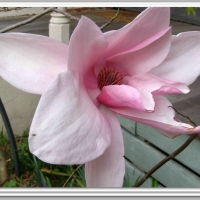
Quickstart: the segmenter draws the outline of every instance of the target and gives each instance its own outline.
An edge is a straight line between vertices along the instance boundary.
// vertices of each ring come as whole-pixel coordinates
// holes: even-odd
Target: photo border
[[[200,7],[200,0],[193,1],[189,2],[177,1],[136,1],[127,0],[122,2],[120,0],[116,1],[112,0],[108,1],[104,0],[100,2],[89,0],[91,1],[83,1],[85,0],[79,1],[81,0],[69,1],[65,0],[56,2],[47,0],[39,1],[40,0],[30,1],[25,0],[19,1],[8,0],[6,1],[0,0],[0,6],[7,7],[12,7],[13,5],[21,7],[27,6],[28,7],[78,7],[112,7],[113,5],[116,7],[125,7],[123,6],[130,7],[162,7],[160,6],[167,7]]]
[[[82,196],[91,197],[124,197],[128,197],[132,196],[139,197],[164,197],[162,196],[169,197],[193,197],[200,196],[200,189],[189,189],[185,188],[179,189],[171,189],[167,188],[165,189],[145,188],[147,189],[139,188],[116,188],[112,189],[108,188],[95,189],[85,188],[80,189],[78,188],[40,188],[42,189],[36,188],[28,188],[24,189],[20,188],[14,188],[10,189],[6,188],[7,189],[0,189],[0,196],[5,196],[3,197],[9,196],[11,197],[16,196],[24,197],[31,196],[36,197],[40,196],[40,197],[44,196],[53,197],[59,196],[60,197],[66,196],[73,197],[78,197]]]
[[[45,197],[59,197],[65,196],[74,197],[97,197],[95,196],[102,197],[128,197],[132,196],[139,197],[175,197],[193,197],[200,196],[200,189],[196,189],[192,188],[191,189],[185,188],[178,189],[174,188],[159,189],[151,188],[122,188],[106,189],[108,188],[97,189],[83,188],[85,189],[73,188],[13,188],[0,188],[0,196],[7,197],[15,197],[13,196],[27,197],[29,196],[36,197],[40,196]],[[54,7],[52,6],[61,7],[113,7],[113,2],[115,7],[151,7],[162,7],[160,6],[169,7],[200,7],[200,1],[185,2],[181,1],[174,1],[170,0],[166,1],[136,1],[134,2],[131,0],[120,2],[120,0],[116,1],[106,1],[106,0],[99,2],[93,0],[87,1],[65,0],[61,1],[53,2],[48,0],[44,1],[34,0],[36,1],[29,1],[25,0],[19,1],[8,1],[0,1],[0,6],[7,7],[11,7],[15,6],[22,7]]]

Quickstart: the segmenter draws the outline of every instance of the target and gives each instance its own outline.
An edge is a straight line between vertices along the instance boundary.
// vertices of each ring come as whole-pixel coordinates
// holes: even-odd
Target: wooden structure
[[[172,153],[179,147],[188,139],[189,135],[184,135],[178,136],[174,139],[167,138],[156,131],[152,128],[148,126],[125,119],[120,117],[120,122],[122,127],[124,139],[125,147],[125,156],[127,160],[126,170],[127,174],[133,185],[136,181],[144,176],[144,172],[147,172],[159,162],[167,156],[167,155]],[[159,187],[180,188],[200,188],[200,156],[199,152],[200,148],[200,139],[197,138],[184,150],[176,157],[165,164],[152,175],[159,183]],[[152,178],[150,178],[146,181],[145,181],[141,187],[152,187]]]

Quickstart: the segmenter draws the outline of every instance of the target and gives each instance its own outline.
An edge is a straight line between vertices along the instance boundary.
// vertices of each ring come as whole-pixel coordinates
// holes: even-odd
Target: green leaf
[[[195,8],[196,9],[195,7],[188,7],[187,6],[186,11],[189,16],[191,13],[195,16],[196,16]]]
[[[74,179],[73,177],[69,183],[69,187],[72,187],[75,181],[75,177]]]
[[[16,187],[17,185],[17,183],[15,179],[14,180],[10,180],[10,181],[5,183],[3,186],[4,187]]]
[[[59,170],[58,169],[52,170],[46,168],[42,168],[41,171],[41,172],[45,172],[49,174],[57,175],[62,176],[69,176],[72,174],[70,173],[59,172]]]
[[[152,187],[158,187],[158,181],[156,179],[152,178]]]
[[[50,181],[48,177],[46,177],[46,185],[49,187],[51,187],[51,185]]]

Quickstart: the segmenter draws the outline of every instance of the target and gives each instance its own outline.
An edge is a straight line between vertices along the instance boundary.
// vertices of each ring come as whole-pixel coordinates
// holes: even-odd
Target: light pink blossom
[[[199,133],[200,129],[174,119],[175,113],[164,94],[184,94],[189,92],[188,85],[195,81],[200,72],[200,58],[198,54],[200,49],[200,32],[190,32],[182,33],[176,36],[171,36],[170,17],[170,8],[148,8],[133,21],[120,29],[102,33],[95,23],[86,17],[81,18],[71,37],[69,46],[44,36],[16,33],[0,34],[0,75],[11,84],[24,91],[32,93],[42,94],[31,125],[29,136],[29,146],[32,153],[45,162],[56,164],[64,164],[68,165],[85,163],[86,181],[88,187],[122,187],[125,170],[124,147],[122,133],[117,114],[132,120],[151,126],[167,136],[172,138],[181,134]]]

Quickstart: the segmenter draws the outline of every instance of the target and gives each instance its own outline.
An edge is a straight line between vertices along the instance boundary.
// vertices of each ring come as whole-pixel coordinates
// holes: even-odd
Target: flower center
[[[104,68],[100,70],[97,78],[98,83],[98,87],[99,87],[101,91],[103,87],[109,85],[121,85],[123,80],[123,77],[121,73],[116,69],[112,67],[104,67]]]

